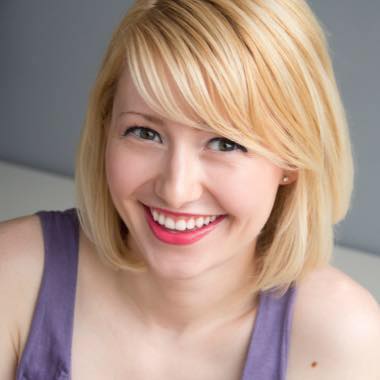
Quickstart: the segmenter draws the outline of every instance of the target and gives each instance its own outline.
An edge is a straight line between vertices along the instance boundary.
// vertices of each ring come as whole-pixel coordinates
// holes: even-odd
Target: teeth
[[[157,211],[153,210],[154,211],[150,210],[153,216],[154,221],[158,221],[159,217],[159,215]]]
[[[191,218],[186,221],[182,219],[177,221],[154,210],[150,210],[155,221],[169,229],[174,229],[180,231],[190,230],[196,228],[194,227],[200,228],[214,221],[218,217],[216,216],[201,217],[195,218]]]
[[[187,229],[193,229],[195,226],[195,221],[192,217],[189,221],[188,219],[186,226],[187,226]]]
[[[164,224],[166,228],[171,229],[175,229],[175,223],[173,219],[169,218],[165,218],[165,222]]]
[[[181,231],[182,231],[186,230],[187,226],[187,224],[184,220],[180,220],[175,223],[175,229]]]
[[[195,221],[196,228],[197,227],[199,228],[203,226],[204,222],[204,218],[202,217],[198,217]]]

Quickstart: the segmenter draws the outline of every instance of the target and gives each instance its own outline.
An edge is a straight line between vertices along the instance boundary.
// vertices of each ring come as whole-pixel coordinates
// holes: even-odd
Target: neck
[[[165,331],[170,335],[181,336],[201,331],[215,329],[228,323],[232,323],[254,311],[257,304],[258,297],[248,291],[248,285],[251,278],[253,266],[251,257],[247,255],[239,260],[232,260],[219,266],[208,270],[192,278],[176,279],[161,277],[149,270],[139,274],[128,272],[121,280],[121,285],[120,289],[132,304],[139,319],[145,326],[144,327],[153,331],[160,330]]]

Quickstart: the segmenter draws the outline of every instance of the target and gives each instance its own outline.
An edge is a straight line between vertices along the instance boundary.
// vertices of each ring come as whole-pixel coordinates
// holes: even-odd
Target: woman
[[[60,212],[41,212],[1,224],[1,256],[1,307],[0,377],[23,379],[245,379],[379,379],[380,369],[378,361],[380,335],[379,308],[370,294],[347,276],[329,265],[333,244],[333,225],[343,219],[349,207],[353,174],[349,135],[323,32],[307,4],[300,0],[273,1],[269,0],[137,0],[114,33],[93,90],[79,148],[76,171],[77,208]]]

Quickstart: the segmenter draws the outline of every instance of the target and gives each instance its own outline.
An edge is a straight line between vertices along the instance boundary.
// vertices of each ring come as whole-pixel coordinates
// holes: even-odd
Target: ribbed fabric
[[[78,260],[79,225],[75,208],[64,211],[41,211],[37,213],[40,217],[43,233],[45,252],[44,270],[40,289],[27,342],[16,375],[16,380],[71,380],[71,353]],[[291,287],[280,299],[271,292],[262,292],[260,296],[257,314],[251,335],[251,339],[241,380],[285,380],[287,365],[289,340],[293,306],[296,292],[295,287]]]

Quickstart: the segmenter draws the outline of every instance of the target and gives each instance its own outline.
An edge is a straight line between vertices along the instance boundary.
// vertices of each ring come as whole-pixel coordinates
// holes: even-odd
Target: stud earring
[[[288,183],[289,181],[289,177],[288,176],[284,176],[282,180],[284,183]]]

